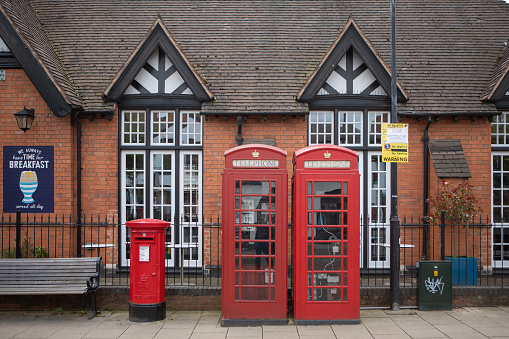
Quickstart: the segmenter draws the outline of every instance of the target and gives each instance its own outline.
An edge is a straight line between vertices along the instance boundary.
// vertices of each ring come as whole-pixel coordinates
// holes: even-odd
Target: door
[[[300,293],[296,316],[296,320],[307,319],[358,319],[359,285],[359,198],[358,178],[353,175],[329,175],[303,174],[300,186],[296,191],[294,198],[296,202],[295,217],[305,221],[306,227],[300,227],[294,231],[299,232],[296,244],[296,257],[299,275],[294,278],[301,281],[297,285],[295,293]],[[299,251],[305,251],[304,255],[298,254]]]
[[[223,291],[226,303],[223,308],[223,319],[277,319],[286,318],[287,270],[286,266],[287,246],[287,202],[286,175],[279,174],[261,175],[254,175],[251,170],[243,173],[226,173],[228,182],[225,202],[227,214],[223,228],[226,233],[226,243],[222,244],[233,251],[223,251],[224,275],[225,282]]]

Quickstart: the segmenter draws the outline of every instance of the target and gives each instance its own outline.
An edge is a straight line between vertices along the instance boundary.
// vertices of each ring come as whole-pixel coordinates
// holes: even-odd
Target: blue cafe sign
[[[54,150],[53,146],[3,146],[3,213],[13,213],[19,210],[24,213],[54,213]]]

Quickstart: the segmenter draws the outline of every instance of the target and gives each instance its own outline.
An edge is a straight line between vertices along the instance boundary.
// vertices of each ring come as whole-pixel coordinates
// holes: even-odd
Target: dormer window
[[[140,43],[134,54],[108,87],[105,93],[106,100],[118,102],[120,113],[119,123],[120,171],[120,207],[122,224],[133,219],[146,218],[161,219],[172,223],[166,234],[166,267],[187,266],[200,267],[202,263],[202,156],[203,150],[201,103],[213,98],[160,19],[158,19],[144,41]],[[129,247],[125,245],[131,240],[127,229],[123,225],[122,230],[122,265],[129,265]],[[186,248],[182,251],[176,251],[175,248]]]
[[[359,167],[361,175],[361,191],[363,195],[361,202],[361,231],[364,241],[362,245],[362,264],[364,268],[389,268],[389,253],[390,167],[382,161],[381,146],[382,124],[389,122],[390,98],[390,70],[351,18],[340,35],[331,47],[317,69],[311,76],[298,95],[299,100],[308,102],[310,109],[308,129],[308,144],[332,144],[347,147],[359,153]],[[398,91],[398,100],[405,100],[407,96],[400,85]]]

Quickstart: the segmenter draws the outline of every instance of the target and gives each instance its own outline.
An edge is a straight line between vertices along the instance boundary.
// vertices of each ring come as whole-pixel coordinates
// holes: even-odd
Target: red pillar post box
[[[273,146],[254,144],[235,147],[225,152],[225,169],[223,173],[222,212],[222,326],[237,326],[267,324],[287,324],[287,250],[288,226],[288,182],[286,164],[286,152]]]
[[[139,219],[125,223],[130,230],[130,236],[131,242],[130,251],[130,291],[129,320],[135,322],[146,322],[162,320],[166,318],[165,283],[165,259],[164,255],[165,247],[165,231],[167,227],[170,227],[170,223],[165,221],[152,219]]]
[[[358,169],[358,154],[345,148],[332,145],[318,145],[304,148],[295,152],[293,160],[294,167],[293,186],[293,266],[292,287],[295,320],[296,324],[353,323],[360,323],[360,202],[359,195],[360,177]]]

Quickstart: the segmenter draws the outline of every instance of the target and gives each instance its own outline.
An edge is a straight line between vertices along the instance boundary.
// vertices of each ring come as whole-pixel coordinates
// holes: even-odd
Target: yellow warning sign
[[[408,124],[384,123],[382,125],[382,162],[408,162]]]

